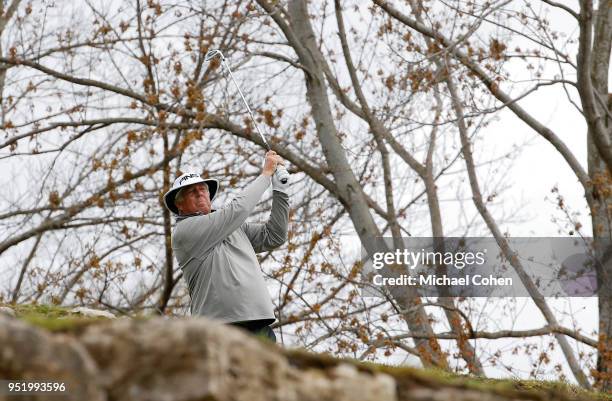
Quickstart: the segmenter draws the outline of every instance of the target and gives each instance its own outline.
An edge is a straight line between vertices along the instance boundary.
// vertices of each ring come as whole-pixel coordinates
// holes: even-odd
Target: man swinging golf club
[[[210,317],[241,327],[253,333],[266,336],[276,342],[275,334],[269,326],[275,321],[274,309],[255,253],[275,249],[287,240],[289,208],[288,182],[283,183],[275,172],[278,166],[283,164],[283,159],[273,151],[267,151],[262,173],[228,204],[221,209],[213,210],[211,204],[218,192],[219,182],[215,179],[204,179],[195,173],[184,174],[177,178],[172,187],[164,196],[164,202],[167,208],[178,217],[172,236],[172,247],[189,289],[191,314]],[[247,223],[246,220],[271,182],[273,187],[273,199],[271,213],[267,223]]]

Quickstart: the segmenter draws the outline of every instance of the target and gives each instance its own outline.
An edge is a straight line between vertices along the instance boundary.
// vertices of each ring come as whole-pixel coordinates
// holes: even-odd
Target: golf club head
[[[212,49],[208,51],[205,56],[205,61],[208,62],[214,58],[218,56],[220,56],[222,60],[223,59],[223,55],[220,50],[216,49]]]

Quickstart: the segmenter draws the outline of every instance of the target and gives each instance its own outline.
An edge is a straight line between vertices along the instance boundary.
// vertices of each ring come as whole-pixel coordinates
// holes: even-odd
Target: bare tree
[[[217,2],[163,1],[85,2],[81,9],[43,1],[28,3],[0,1],[0,163],[11,186],[0,200],[0,254],[9,286],[0,289],[0,301],[99,305],[123,314],[143,310],[179,315],[188,304],[180,270],[173,261],[171,246],[172,218],[159,201],[176,176],[187,169],[201,168],[203,173],[222,180],[221,203],[257,174],[264,146],[244,112],[243,105],[217,63],[204,63],[205,52],[219,47],[228,58],[276,152],[289,161],[295,193],[288,244],[282,250],[260,256],[276,300],[277,326],[286,342],[371,360],[400,353],[418,358],[422,364],[485,375],[486,363],[500,363],[499,351],[488,357],[475,340],[554,337],[576,381],[589,388],[589,358],[571,347],[577,343],[599,352],[598,373],[592,376],[604,389],[609,389],[610,279],[600,270],[600,328],[598,341],[573,328],[564,327],[540,294],[529,293],[544,315],[546,326],[525,330],[478,328],[469,301],[447,297],[421,298],[414,292],[391,287],[383,298],[362,297],[362,262],[344,261],[341,233],[355,233],[365,251],[375,250],[378,236],[390,236],[397,242],[413,233],[439,238],[487,232],[510,253],[498,226],[506,217],[493,201],[504,189],[501,177],[488,182],[477,174],[481,166],[506,161],[476,160],[472,153],[490,120],[505,108],[543,137],[566,160],[582,186],[593,221],[595,239],[604,243],[610,239],[610,105],[607,90],[610,49],[610,13],[597,12],[584,0],[579,11],[545,0],[542,5],[570,15],[579,27],[577,60],[561,51],[552,28],[538,10],[508,0],[478,5],[449,0],[435,5],[412,1],[404,8],[376,0],[369,4],[345,1],[310,3],[302,0]],[[579,103],[589,130],[588,172],[560,137],[520,106],[520,100],[551,84],[577,91],[578,97],[568,92],[568,102]],[[516,57],[534,58],[558,68],[559,78],[532,77],[533,87],[518,95],[503,85],[511,38],[527,36],[507,21],[517,21],[534,33],[527,39],[544,49],[538,53],[517,51]],[[443,201],[466,179],[476,209],[462,208],[465,224],[452,227]],[[504,32],[504,39],[491,33],[491,26]],[[270,198],[253,218],[262,218]]]
[[[400,11],[387,1],[373,1],[392,18],[436,43],[440,53],[450,57],[481,81],[490,94],[554,146],[572,168],[583,188],[593,221],[593,237],[601,250],[609,246],[612,235],[610,228],[610,166],[609,152],[612,135],[608,122],[610,117],[609,104],[605,101],[608,91],[607,86],[610,57],[612,16],[610,2],[602,1],[599,6],[599,12],[594,12],[592,2],[581,1],[579,13],[553,2],[545,2],[572,15],[576,20],[579,29],[577,62],[571,62],[570,57],[557,48],[554,39],[556,35],[548,26],[546,19],[535,13],[531,16],[539,34],[531,39],[548,50],[547,54],[535,54],[543,59],[556,60],[563,76],[567,64],[574,68],[577,78],[575,82],[563,79],[537,83],[533,90],[519,96],[512,96],[502,89],[495,71],[490,72],[482,64],[487,59],[472,51],[468,34],[451,37],[434,24],[427,24]],[[537,90],[542,85],[556,84],[574,85],[578,92],[582,106],[581,110],[589,130],[587,137],[589,147],[588,174],[582,167],[573,153],[553,131],[540,122],[530,113],[519,105],[518,100]],[[600,319],[598,371],[596,379],[604,390],[610,389],[610,360],[609,356],[610,342],[610,279],[604,268],[598,270]],[[585,387],[590,386],[573,357],[569,346],[562,337],[557,336],[577,380]],[[458,119],[464,154],[470,148],[462,124],[463,110],[455,92],[451,93]],[[494,234],[496,230],[481,203],[482,197],[472,174],[471,179],[474,200]],[[496,59],[505,58],[506,44],[492,40],[489,58]],[[532,298],[540,307],[549,324],[556,325],[553,315],[537,295],[533,293]],[[463,10],[456,4],[453,10],[475,16],[479,22],[488,21],[484,12],[479,16],[471,9]],[[509,13],[518,12],[526,21],[528,12],[533,12],[529,4],[525,10],[509,11]],[[497,25],[503,29],[513,30],[510,26]],[[449,89],[453,88],[452,82],[447,79]],[[595,13],[598,17],[594,22]],[[571,95],[568,100],[573,101]]]

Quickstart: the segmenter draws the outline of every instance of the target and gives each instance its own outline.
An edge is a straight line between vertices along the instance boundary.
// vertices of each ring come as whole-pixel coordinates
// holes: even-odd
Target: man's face
[[[210,213],[211,209],[211,204],[208,186],[204,183],[198,183],[189,186],[182,190],[182,202],[176,202],[176,205],[179,210],[180,214],[189,214],[201,212],[201,213],[206,214]]]

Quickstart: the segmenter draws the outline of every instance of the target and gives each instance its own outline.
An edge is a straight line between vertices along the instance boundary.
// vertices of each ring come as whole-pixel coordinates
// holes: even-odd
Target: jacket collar
[[[197,212],[195,213],[183,215],[177,215],[176,217],[176,221],[177,223],[181,221],[191,217],[205,215],[201,212]],[[217,210],[213,208],[209,214],[214,212]]]

